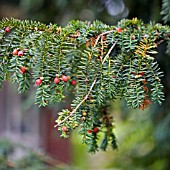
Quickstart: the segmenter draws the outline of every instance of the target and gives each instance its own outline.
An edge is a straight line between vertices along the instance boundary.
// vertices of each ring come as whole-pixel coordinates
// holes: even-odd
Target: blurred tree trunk
[[[49,108],[50,107],[47,107],[40,109],[40,146],[42,146],[48,154],[52,156],[58,160],[63,162],[66,163],[71,163],[71,151],[69,139],[66,139],[60,138],[60,135],[57,129],[58,128],[54,128],[55,119],[56,119],[54,112],[54,110]]]

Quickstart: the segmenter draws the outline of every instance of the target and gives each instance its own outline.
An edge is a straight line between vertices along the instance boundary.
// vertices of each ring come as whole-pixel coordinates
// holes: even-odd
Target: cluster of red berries
[[[20,57],[24,55],[24,52],[22,50],[14,49],[13,51],[13,55],[16,56],[16,55],[20,56]]]
[[[90,135],[90,133],[94,133],[95,134],[99,132],[99,128],[98,127],[94,127],[93,130],[89,130],[87,131]]]
[[[70,77],[66,76],[67,75],[62,75],[62,76],[60,79],[58,76],[54,78],[54,82],[55,84],[59,84],[60,80],[63,80],[61,81],[66,82],[70,80]],[[43,81],[43,77],[41,77],[37,79],[35,83],[37,86],[41,85],[42,81]],[[70,83],[75,86],[77,84],[76,80],[71,80]]]
[[[88,133],[95,133],[95,134],[99,132],[99,128],[98,127],[94,127],[93,130],[88,130]],[[63,132],[67,132],[68,130],[69,129],[65,126],[62,126],[62,130]]]
[[[23,51],[18,49],[14,49],[13,52],[14,57],[15,56],[19,56],[20,57],[24,55],[24,52]],[[20,69],[19,70],[21,74],[24,74],[26,70],[27,69],[23,66],[20,66]]]
[[[143,76],[144,76],[144,72],[139,72],[141,73],[138,73],[138,75]],[[132,72],[132,74],[137,75],[137,74],[136,72]]]
[[[64,82],[66,82],[70,80],[70,77],[65,75],[61,75],[63,76],[60,78],[58,76],[54,79],[54,83],[57,84],[59,84],[60,80],[60,79]],[[76,85],[77,84],[76,80],[72,80],[69,82],[73,85]]]

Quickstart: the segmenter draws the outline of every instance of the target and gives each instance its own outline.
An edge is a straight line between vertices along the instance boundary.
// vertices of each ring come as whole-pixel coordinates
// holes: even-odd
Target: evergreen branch
[[[76,107],[73,111],[69,112],[71,113],[56,125],[53,127],[56,127],[63,123],[67,120],[70,118],[68,117],[71,117],[78,109],[83,103],[86,99],[87,100],[95,84],[97,80],[97,75],[94,77],[96,77],[93,82],[91,86],[90,87],[89,91],[88,92],[83,99]],[[102,65],[103,65],[105,61],[110,54],[113,49],[115,46],[117,42],[117,40],[111,47],[108,51],[106,55],[105,56],[104,60],[102,61]],[[103,34],[104,36],[104,33]]]
[[[169,19],[170,17],[170,1],[168,0],[162,0],[162,4],[161,15],[163,15],[163,20],[165,24]]]
[[[99,21],[94,21],[93,23],[77,21],[70,22],[66,27],[62,28],[52,24],[48,25],[37,22],[12,19],[3,19],[0,23],[0,87],[5,80],[16,81],[19,85],[18,89],[19,93],[23,92],[29,88],[32,80],[37,89],[35,99],[35,103],[45,106],[53,102],[59,102],[69,94],[73,92],[76,96],[71,105],[71,109],[64,109],[60,112],[55,125],[62,132],[61,137],[68,137],[68,130],[73,129],[79,125],[81,126],[80,134],[83,136],[84,143],[90,146],[90,151],[95,152],[98,148],[98,131],[104,134],[103,148],[105,151],[111,137],[112,146],[115,148],[116,142],[113,132],[108,137],[107,131],[112,131],[113,127],[108,128],[105,124],[108,121],[102,121],[103,117],[107,115],[107,112],[101,108],[106,107],[106,102],[113,100],[117,97],[126,99],[128,107],[145,109],[147,105],[151,103],[149,97],[153,102],[162,103],[164,95],[162,91],[163,87],[161,83],[162,72],[159,71],[159,66],[155,60],[154,56],[157,52],[156,50],[162,40],[169,42],[169,37],[170,27],[159,24],[145,24],[136,18],[131,20],[125,19],[121,20],[116,27],[109,26]],[[167,15],[168,6],[165,11]],[[106,130],[102,130],[103,126]]]
[[[53,127],[56,127],[63,123],[67,120],[70,118],[68,117],[71,117],[83,103],[83,102],[87,100],[95,84],[97,80],[97,77],[96,77],[93,82],[88,92],[83,99],[76,107],[73,111],[69,112],[71,113],[60,122]]]

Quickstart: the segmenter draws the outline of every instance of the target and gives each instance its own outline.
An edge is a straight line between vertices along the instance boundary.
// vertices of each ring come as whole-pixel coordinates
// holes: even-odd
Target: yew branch
[[[91,86],[90,87],[89,91],[88,92],[84,97],[82,101],[81,99],[81,102],[76,106],[74,110],[70,112],[70,114],[61,121],[59,122],[55,125],[53,126],[56,127],[63,123],[76,112],[78,108],[82,105],[85,100],[87,100],[87,99],[91,92],[97,80],[97,75],[93,82]],[[117,42],[117,40],[111,47],[108,51],[104,58],[102,62],[102,66],[103,65],[107,58],[108,57],[115,46]],[[115,30],[112,30],[105,32],[99,35],[97,39],[96,38],[95,46],[96,46],[101,36],[102,36],[109,33],[113,32]]]
[[[93,88],[97,80],[97,78],[95,78],[88,92],[83,99],[76,107],[73,111],[69,112],[71,113],[61,121],[54,126],[55,127],[56,127],[63,123],[64,122],[76,112],[78,108],[82,105],[85,100],[87,100],[87,99]]]

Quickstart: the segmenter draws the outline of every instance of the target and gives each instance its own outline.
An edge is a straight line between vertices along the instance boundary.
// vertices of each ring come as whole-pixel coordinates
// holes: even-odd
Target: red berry
[[[60,82],[60,78],[56,77],[54,80],[54,83],[57,84]]]
[[[77,84],[76,80],[72,80],[71,83],[71,84],[75,86]]]
[[[26,70],[27,69],[23,66],[21,66],[19,72],[20,70],[21,74],[24,74]]]
[[[18,56],[23,56],[24,52],[23,54],[23,51],[19,51],[18,54]]]
[[[5,30],[6,33],[9,33],[10,31],[10,27],[6,27]]]
[[[65,126],[62,126],[62,130],[63,132],[67,132],[68,130],[69,129]]]
[[[91,132],[92,134],[92,130],[91,130],[86,131],[90,134]]]
[[[94,133],[98,133],[99,131],[98,127],[94,127],[93,130]]]
[[[136,37],[133,35],[131,36],[134,41]]]
[[[36,83],[37,86],[41,85],[42,81],[41,79],[37,79],[35,83]]]
[[[133,75],[136,75],[136,72],[132,72]]]
[[[18,51],[19,50],[15,49],[14,48],[13,55],[18,55]]]
[[[139,75],[144,76],[144,72],[140,72],[142,73],[139,73]]]
[[[66,82],[68,81],[68,77],[64,75],[62,75],[62,79],[65,83]]]
[[[120,28],[116,28],[117,32],[120,33],[122,32],[122,29]]]
[[[113,74],[112,78],[116,78],[115,74],[114,76]]]

